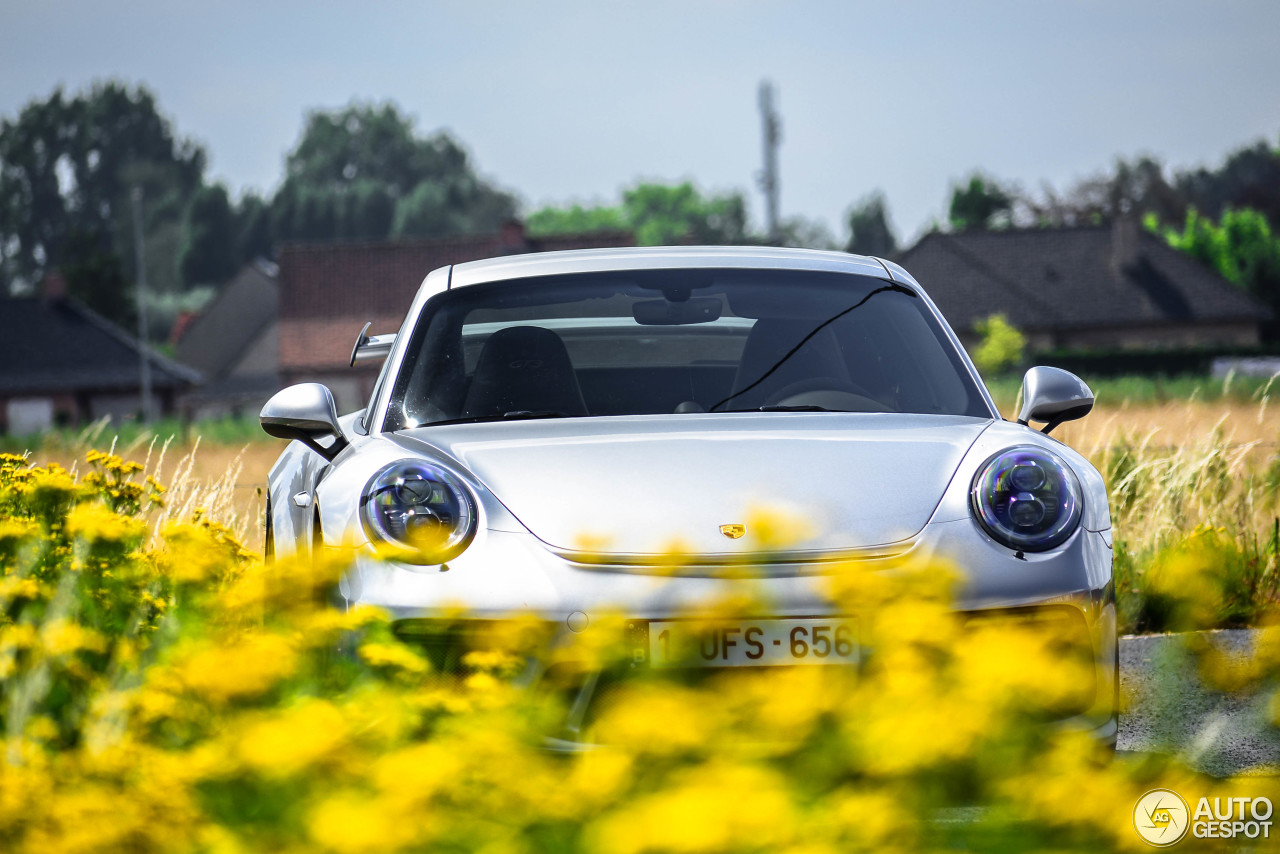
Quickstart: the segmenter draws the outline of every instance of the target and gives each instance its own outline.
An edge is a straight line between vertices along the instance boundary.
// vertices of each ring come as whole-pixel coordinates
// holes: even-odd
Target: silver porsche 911
[[[1115,739],[1116,638],[1110,519],[1103,478],[1081,455],[1046,435],[1055,425],[1088,413],[1094,395],[1080,379],[1054,368],[1035,367],[1025,376],[1019,421],[1004,421],[957,338],[919,284],[899,265],[868,257],[802,250],[692,247],[579,251],[513,256],[440,268],[427,275],[398,334],[359,337],[352,360],[386,359],[367,409],[339,418],[327,387],[306,383],[282,390],[262,409],[261,424],[270,435],[294,440],[270,472],[267,542],[277,556],[354,543],[357,557],[340,586],[341,604],[373,603],[407,624],[447,613],[483,619],[516,613],[534,614],[568,634],[588,631],[594,616],[622,608],[634,633],[639,665],[663,667],[688,618],[728,583],[724,567],[750,563],[766,588],[772,612],[694,644],[694,664],[721,667],[831,663],[857,652],[821,583],[834,562],[882,562],[905,556],[942,556],[964,573],[957,608],[974,617],[997,614],[1056,621],[1074,630],[1095,661],[1095,687],[1077,717],[1103,741]],[[759,508],[781,508],[806,521],[807,539],[783,548],[768,547],[751,523]],[[672,549],[682,552],[678,572],[670,572]]]

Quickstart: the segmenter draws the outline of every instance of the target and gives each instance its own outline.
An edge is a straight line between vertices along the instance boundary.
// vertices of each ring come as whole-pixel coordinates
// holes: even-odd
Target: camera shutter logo
[[[1141,838],[1147,843],[1157,847],[1167,847],[1181,840],[1186,833],[1190,823],[1190,812],[1185,800],[1174,791],[1166,789],[1154,789],[1144,794],[1135,805],[1133,816],[1134,827]]]

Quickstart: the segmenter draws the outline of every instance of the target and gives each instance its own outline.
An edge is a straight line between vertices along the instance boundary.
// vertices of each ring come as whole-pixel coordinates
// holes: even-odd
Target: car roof
[[[876,258],[834,251],[750,246],[668,246],[594,249],[522,254],[457,264],[452,269],[449,282],[450,289],[502,280],[588,272],[693,268],[733,268],[818,270],[866,275],[919,287],[918,283],[898,265]]]

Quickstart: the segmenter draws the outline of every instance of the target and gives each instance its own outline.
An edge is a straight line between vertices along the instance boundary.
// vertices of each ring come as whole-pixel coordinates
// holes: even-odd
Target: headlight
[[[986,461],[975,476],[970,493],[971,509],[981,526],[997,541],[1013,549],[1036,552],[1051,549],[1066,541],[1079,525],[1082,511],[1080,486],[1074,472],[1055,455],[1042,448],[1023,446],[1003,451]]]
[[[406,460],[385,466],[370,480],[362,496],[360,512],[363,527],[371,542],[393,546],[398,559],[421,564],[439,564],[456,557],[468,546],[474,535],[476,516],[473,500],[457,478],[437,466],[422,461]]]

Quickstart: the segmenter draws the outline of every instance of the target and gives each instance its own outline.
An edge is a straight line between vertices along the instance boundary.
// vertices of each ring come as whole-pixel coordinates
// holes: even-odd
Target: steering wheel
[[[872,398],[866,390],[852,381],[833,377],[815,377],[789,383],[771,394],[765,401],[765,406],[818,406],[833,410],[859,412],[883,412],[888,410],[885,404]]]

